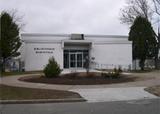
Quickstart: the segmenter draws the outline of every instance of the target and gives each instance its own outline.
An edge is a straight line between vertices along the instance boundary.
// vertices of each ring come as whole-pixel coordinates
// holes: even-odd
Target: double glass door
[[[89,51],[87,50],[66,50],[68,49],[64,50],[64,68],[84,68],[85,64],[85,61],[86,57],[89,57]]]
[[[83,68],[83,53],[81,52],[72,52],[74,53],[69,53],[69,64],[70,68]]]

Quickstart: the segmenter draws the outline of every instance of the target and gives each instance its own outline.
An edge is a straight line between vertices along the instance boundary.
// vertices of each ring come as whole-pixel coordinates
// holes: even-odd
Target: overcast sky
[[[129,30],[127,25],[124,25],[120,23],[119,18],[119,11],[125,4],[125,0],[0,0],[0,10],[11,10],[16,9],[18,10],[17,14],[21,16],[23,15],[23,21],[25,25],[23,32],[42,33],[68,33],[66,34],[74,33],[95,34],[101,34],[122,35],[128,35]]]

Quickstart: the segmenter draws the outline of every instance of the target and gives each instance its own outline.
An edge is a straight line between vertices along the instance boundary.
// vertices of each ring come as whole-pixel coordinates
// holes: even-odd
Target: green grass
[[[19,87],[15,87],[3,85],[0,85],[0,100],[24,100],[39,99],[58,99],[73,98],[80,98],[80,95],[76,93],[72,92],[64,91],[54,90],[38,89],[25,88]]]
[[[17,75],[30,74],[42,73],[42,71],[32,71],[20,72],[17,71],[13,72],[2,72],[1,74],[2,78],[4,76],[10,76]]]

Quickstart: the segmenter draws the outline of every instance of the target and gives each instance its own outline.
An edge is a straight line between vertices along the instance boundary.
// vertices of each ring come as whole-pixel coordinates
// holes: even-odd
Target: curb
[[[39,99],[25,100],[0,100],[0,104],[29,104],[44,103],[61,103],[76,102],[85,102],[86,100],[82,98],[73,98],[69,99]]]

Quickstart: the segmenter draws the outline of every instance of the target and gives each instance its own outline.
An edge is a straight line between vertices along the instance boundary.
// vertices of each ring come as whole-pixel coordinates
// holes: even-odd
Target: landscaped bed
[[[112,76],[112,77],[106,76],[102,76],[102,74],[101,73],[91,72],[87,74],[88,73],[82,72],[84,73],[80,72],[82,73],[74,73],[64,74],[60,76],[52,78],[47,78],[44,76],[39,76],[27,77],[23,77],[18,80],[29,82],[39,83],[56,84],[73,85],[89,85],[106,84],[119,83],[130,82],[134,81],[138,78],[136,77],[134,77],[126,75],[121,74],[118,76],[114,76],[116,77]]]
[[[160,97],[160,85],[156,85],[158,86],[148,87],[150,88],[145,88],[145,90],[155,95]]]
[[[0,84],[0,100],[24,100],[39,99],[60,99],[75,98],[81,98],[79,94],[72,92],[64,91],[54,90],[38,89],[25,88],[19,87],[15,87],[3,85]]]

